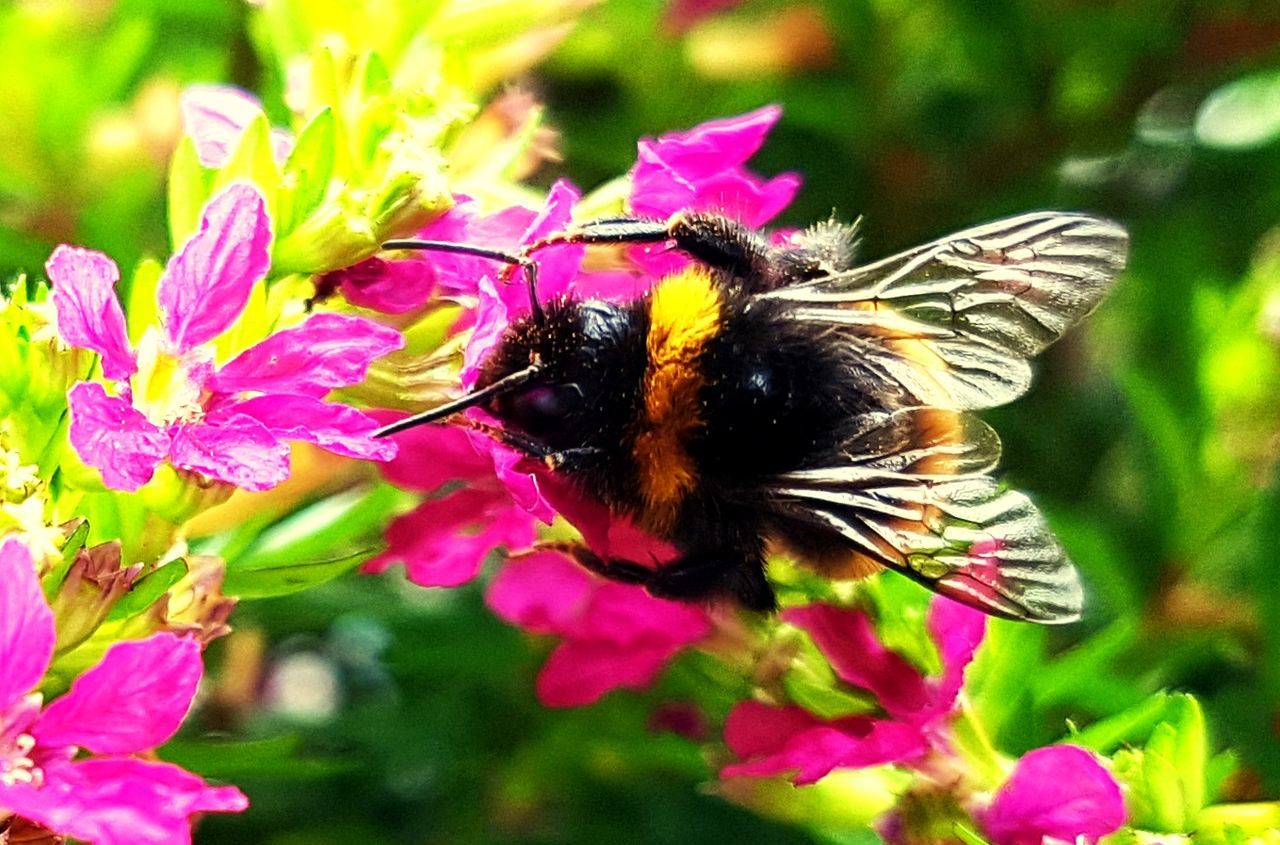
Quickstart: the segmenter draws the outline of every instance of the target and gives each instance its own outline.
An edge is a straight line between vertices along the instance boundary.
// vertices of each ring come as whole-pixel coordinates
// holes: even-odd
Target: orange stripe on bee
[[[688,438],[705,424],[698,397],[704,381],[699,359],[709,342],[719,332],[722,309],[721,294],[707,271],[694,267],[662,280],[652,291],[649,308],[650,324],[647,337],[648,363],[644,379],[644,414],[632,449],[645,508],[639,518],[644,527],[659,534],[673,527],[681,503],[697,484],[697,469],[687,449]]]

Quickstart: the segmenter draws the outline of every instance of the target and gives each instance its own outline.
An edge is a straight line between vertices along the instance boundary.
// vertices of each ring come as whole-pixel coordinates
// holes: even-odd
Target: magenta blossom
[[[458,253],[427,251],[412,258],[391,260],[374,258],[323,275],[317,286],[323,290],[338,289],[351,303],[389,313],[403,313],[424,306],[433,293],[471,303],[487,289],[512,311],[528,310],[527,284],[517,273],[499,294],[496,281],[505,265],[492,259]],[[522,206],[513,206],[485,215],[475,201],[463,195],[454,196],[454,206],[414,234],[420,239],[478,246],[513,252],[537,239],[565,228],[579,193],[569,182],[561,181],[552,186],[542,212]],[[578,269],[583,252],[582,247],[558,246],[539,254],[539,290],[542,301],[564,293]],[[475,323],[475,314],[468,313],[456,328],[466,329]]]
[[[213,787],[178,766],[130,756],[148,752],[167,741],[179,727],[190,706],[203,671],[198,642],[162,632],[145,640],[117,643],[108,649],[99,663],[74,680],[69,691],[43,707],[37,688],[53,656],[55,637],[54,614],[43,596],[29,552],[15,539],[0,544],[0,685],[0,826],[10,816],[19,816],[59,834],[98,845],[170,845],[191,842],[190,816],[201,812],[241,812],[249,802],[236,787]]]
[[[938,677],[925,676],[901,656],[880,644],[870,619],[864,612],[817,604],[783,611],[782,618],[808,632],[841,681],[875,696],[888,718],[855,716],[828,721],[799,707],[776,707],[750,701],[737,705],[727,718],[726,744],[743,762],[725,767],[722,776],[764,776],[788,772],[796,783],[813,783],[834,769],[916,761],[932,748],[945,746],[945,727],[962,685],[965,670],[983,636],[986,618],[979,612],[941,597],[934,597],[927,624],[940,655],[943,671]]]
[[[185,132],[193,139],[201,165],[211,168],[219,168],[228,163],[248,126],[263,113],[262,105],[254,96],[236,87],[223,85],[197,84],[186,88],[179,99]],[[284,129],[274,128],[270,135],[272,151],[277,161],[284,161],[291,152],[294,142],[293,135]]]
[[[69,392],[71,442],[84,461],[99,470],[106,486],[132,492],[148,481],[161,462],[250,490],[269,489],[289,476],[288,439],[306,440],[343,456],[387,461],[395,453],[394,444],[370,437],[378,422],[352,407],[322,401],[329,390],[361,381],[371,361],[403,345],[399,331],[360,317],[327,313],[314,314],[299,326],[277,332],[218,368],[209,342],[230,328],[244,309],[252,289],[267,273],[270,231],[262,197],[248,185],[232,185],[209,202],[198,232],[171,258],[158,284],[161,330],[149,329],[136,350],[129,344],[123,312],[113,290],[120,275],[115,263],[99,252],[62,245],[45,265],[52,284],[58,331],[66,343],[99,353],[105,377],[116,383],[113,396],[98,382],[79,382]]]
[[[393,520],[387,530],[387,550],[364,565],[365,572],[381,572],[396,564],[404,565],[408,579],[422,586],[456,586],[474,579],[487,556],[498,546],[514,550],[525,549],[534,541],[534,512],[538,510],[548,523],[553,517],[530,475],[517,472],[503,484],[499,477],[513,471],[498,464],[519,459],[512,452],[496,449],[488,439],[456,427],[422,426],[399,435],[402,446],[399,456],[382,468],[388,480],[400,487],[430,494],[416,509]],[[457,481],[465,484],[441,496],[438,491]]]
[[[562,639],[538,675],[536,690],[540,701],[547,706],[564,707],[592,704],[610,690],[622,687],[637,689],[648,686],[674,654],[707,636],[713,627],[705,610],[695,606],[654,598],[638,587],[603,581],[555,552],[546,551],[506,563],[487,593],[487,603],[497,615],[532,632],[555,635]]]
[[[1122,827],[1126,818],[1122,792],[1117,782],[1090,751],[1071,745],[1059,745],[1032,750],[1019,760],[1010,777],[997,792],[982,819],[983,829],[994,845],[1039,845],[1051,841],[1091,844]]]
[[[643,218],[664,219],[679,211],[704,211],[722,213],[754,228],[765,226],[793,201],[802,181],[796,173],[785,173],[768,180],[745,168],[746,162],[759,150],[782,113],[779,107],[770,105],[739,116],[710,121],[683,132],[675,132],[639,142],[637,161],[631,171],[630,211]],[[652,275],[664,275],[685,265],[688,259],[659,245],[633,247],[629,256]]]

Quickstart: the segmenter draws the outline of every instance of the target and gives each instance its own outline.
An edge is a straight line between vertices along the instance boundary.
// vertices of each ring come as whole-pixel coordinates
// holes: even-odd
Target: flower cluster
[[[983,638],[985,619],[980,613],[939,596],[932,603],[926,625],[940,658],[942,674],[930,678],[880,642],[868,613],[816,604],[783,612],[783,619],[808,634],[828,661],[840,684],[872,695],[883,715],[822,716],[796,704],[780,707],[753,701],[741,702],[727,718],[725,738],[728,747],[743,761],[726,767],[721,776],[733,777],[789,774],[796,784],[814,783],[836,768],[863,768],[893,764],[913,770],[923,791],[943,790],[995,845],[1023,845],[1046,840],[1094,842],[1121,827],[1127,817],[1118,782],[1091,752],[1069,744],[1038,749],[1020,758],[1003,784],[981,783],[981,770],[966,759],[955,736],[956,721],[972,718],[959,699],[965,672]],[[882,833],[893,842],[927,841],[921,834],[934,820],[897,813],[882,822]],[[990,801],[983,797],[998,786]]]
[[[190,842],[190,817],[201,812],[237,812],[248,806],[245,796],[233,787],[213,787],[178,766],[141,757],[172,737],[187,714],[203,672],[198,641],[165,633],[110,647],[98,663],[75,679],[69,691],[43,706],[39,688],[55,651],[55,617],[40,588],[30,554],[17,540],[0,543],[0,700],[0,824],[16,815],[51,831],[101,845]]]
[[[48,261],[59,334],[69,345],[92,350],[100,356],[103,374],[120,392],[111,396],[100,382],[78,382],[69,392],[71,442],[85,462],[99,470],[107,487],[134,491],[148,481],[161,462],[245,489],[260,490],[277,485],[288,476],[288,439],[301,439],[346,456],[385,461],[394,455],[394,445],[370,438],[377,421],[355,409],[322,400],[331,389],[360,381],[371,361],[401,346],[398,331],[361,317],[318,313],[296,327],[277,332],[218,367],[212,343],[240,316],[267,270],[270,232],[262,198],[251,186],[233,185],[210,201],[198,230],[171,260],[157,283],[161,326],[147,328],[137,349],[130,347],[123,313],[113,290],[120,274],[114,263],[100,252],[61,246]]]
[[[768,784],[792,797],[833,785],[853,770],[884,799],[857,819],[890,843],[1042,844],[1154,842],[1146,832],[1222,831],[1221,841],[1246,842],[1247,813],[1209,805],[1205,727],[1194,698],[1169,694],[1141,715],[1150,738],[1073,730],[1055,745],[1019,747],[993,729],[967,691],[1001,628],[973,610],[937,597],[922,611],[884,600],[874,586],[780,590],[787,608],[775,616],[749,618],[731,608],[675,603],[589,573],[546,541],[574,537],[599,555],[664,565],[677,552],[474,426],[425,426],[382,440],[379,428],[475,379],[512,322],[530,309],[528,286],[504,283],[497,260],[466,253],[375,254],[386,237],[410,236],[515,252],[590,218],[624,215],[662,221],[681,211],[720,211],[756,228],[772,224],[800,190],[798,174],[760,175],[749,165],[782,115],[775,105],[639,141],[629,172],[590,194],[562,179],[543,193],[522,180],[555,152],[536,101],[514,89],[480,102],[506,71],[525,68],[563,36],[583,0],[496,0],[477,15],[467,2],[385,3],[386,34],[339,4],[266,3],[249,12],[264,35],[263,56],[284,83],[284,109],[267,108],[251,93],[221,85],[193,85],[174,101],[184,129],[169,170],[169,231],[176,251],[163,267],[148,259],[124,272],[103,252],[62,244],[46,260],[47,282],[11,286],[0,319],[0,699],[0,843],[28,833],[100,844],[188,842],[199,814],[243,811],[249,800],[236,786],[216,786],[158,756],[187,718],[203,675],[202,646],[225,633],[236,599],[286,595],[358,567],[372,575],[398,567],[417,586],[448,589],[479,581],[492,614],[550,643],[533,691],[547,707],[586,707],[621,689],[644,694],[674,661],[709,670],[716,705],[659,706],[651,723],[707,743],[722,793],[768,813]],[[538,295],[632,302],[692,259],[659,243],[588,255],[583,245],[559,242],[538,251]],[[671,2],[665,25],[676,34],[733,2]]]

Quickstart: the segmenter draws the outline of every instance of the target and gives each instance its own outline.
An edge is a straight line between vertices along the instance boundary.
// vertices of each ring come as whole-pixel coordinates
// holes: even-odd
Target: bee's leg
[[[656,568],[621,558],[602,558],[585,546],[577,543],[540,543],[538,549],[553,549],[563,553],[588,570],[610,580],[643,586],[654,597],[689,602],[704,601],[728,596],[750,610],[765,612],[777,609],[776,597],[764,574],[764,563],[761,555],[727,550],[716,553],[687,554]]]
[[[572,472],[581,470],[596,462],[605,454],[605,450],[597,447],[578,447],[549,453],[542,458],[545,465],[552,471]]]
[[[718,214],[681,211],[664,221],[625,217],[607,218],[586,222],[528,245],[522,251],[522,255],[529,256],[546,247],[561,244],[598,244],[657,243],[668,241],[684,253],[710,267],[724,271],[750,294],[771,289],[807,276],[808,270],[794,265],[796,260],[775,249],[765,236],[731,218]]]
[[[557,551],[565,555],[584,568],[606,579],[622,583],[647,586],[656,570],[633,561],[620,558],[602,558],[582,543],[549,541],[535,544],[534,551]]]
[[[646,588],[653,596],[684,601],[696,601],[728,595],[744,607],[753,611],[766,612],[777,609],[777,599],[765,576],[763,557],[746,551],[725,549],[712,552],[691,553],[676,559],[653,571]]]

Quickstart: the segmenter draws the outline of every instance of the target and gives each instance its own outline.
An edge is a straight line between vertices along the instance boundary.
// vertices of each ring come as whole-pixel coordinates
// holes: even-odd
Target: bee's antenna
[[[537,295],[537,264],[526,255],[507,252],[502,250],[454,242],[413,239],[398,239],[384,242],[381,248],[385,250],[402,249],[441,252],[469,255],[491,259],[522,268],[527,282],[531,314],[535,323],[540,324],[544,322],[544,314]]]
[[[521,386],[537,375],[541,368],[538,364],[533,364],[528,367],[510,374],[484,388],[465,394],[457,399],[416,415],[389,424],[373,432],[372,436],[380,438],[442,419],[463,410],[480,404],[494,397],[508,392]]]

